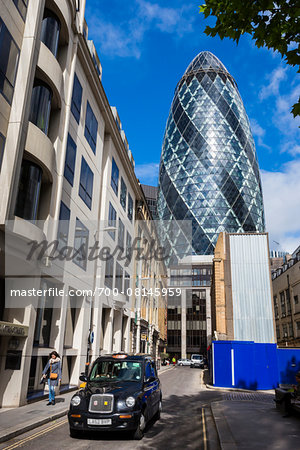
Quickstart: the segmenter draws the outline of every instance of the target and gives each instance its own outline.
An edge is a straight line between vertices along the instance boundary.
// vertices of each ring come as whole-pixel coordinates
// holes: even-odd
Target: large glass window
[[[109,258],[107,255],[105,270],[105,279],[104,283],[108,288],[112,289],[113,285],[113,276],[114,260],[112,255],[111,254]]]
[[[125,212],[126,210],[126,205],[127,189],[126,185],[122,177],[121,178],[121,183],[120,200],[121,205],[123,208]]]
[[[19,12],[23,20],[25,21],[27,9],[28,0],[13,0],[13,1]]]
[[[29,120],[39,128],[47,135],[48,131],[50,116],[51,106],[52,92],[50,88],[46,84],[39,80],[36,80],[33,87]]]
[[[98,123],[94,114],[90,106],[89,102],[87,102],[86,116],[85,125],[85,133],[84,133],[87,140],[94,153],[96,152],[97,133],[98,127]]]
[[[89,235],[89,231],[82,223],[77,217],[76,220],[76,224],[74,244],[74,255],[73,262],[84,270],[86,270],[87,262],[88,245]]]
[[[128,192],[128,209],[127,214],[130,221],[132,222],[133,216],[133,200],[130,194]]]
[[[9,103],[11,103],[13,95],[16,74],[18,61],[19,57],[19,49],[13,39],[7,28],[0,17],[0,91]]]
[[[30,161],[23,160],[21,170],[19,183],[19,187],[16,204],[15,211],[15,215],[24,219],[35,222],[37,218],[40,194],[42,179],[42,169],[38,166]]]
[[[0,171],[1,169],[2,163],[4,151],[5,142],[5,138],[2,134],[1,132],[0,135]]]
[[[50,346],[50,340],[52,324],[53,302],[53,296],[46,294],[39,298],[38,306],[37,310],[35,327],[34,336],[34,346],[46,347],[49,348]],[[43,282],[41,288],[45,292],[51,288],[55,288],[55,285],[49,282]]]
[[[115,240],[115,233],[116,233],[114,228],[116,228],[116,220],[117,216],[115,208],[114,208],[110,202],[109,203],[108,222],[108,227],[113,229],[108,230],[108,234],[112,237],[113,240]]]
[[[71,105],[71,111],[77,123],[79,123],[80,117],[81,106],[82,98],[82,87],[80,83],[76,74],[75,73],[74,80],[73,89]]]
[[[114,191],[117,196],[118,194],[118,187],[119,173],[119,169],[113,157],[112,159],[112,164],[111,181],[111,186]]]
[[[118,291],[118,293],[121,293],[123,290],[123,269],[119,263],[117,262],[116,263],[115,283],[115,287]]]
[[[124,249],[124,245],[125,231],[125,227],[121,219],[119,218],[118,238],[118,246],[122,249]]]
[[[80,180],[79,191],[79,195],[89,208],[91,209],[92,202],[93,184],[93,173],[89,166],[84,158],[85,157],[82,157],[81,168]]]
[[[73,186],[74,174],[75,169],[76,153],[76,145],[70,135],[68,135],[67,147],[66,154],[65,162],[64,175],[71,185]]]
[[[129,232],[127,230],[126,237],[126,255],[128,259],[131,259],[132,249],[132,238]]]
[[[57,238],[59,243],[58,248],[61,249],[69,244],[68,243],[69,226],[70,214],[70,209],[62,202],[61,202],[58,227]]]
[[[56,58],[57,52],[60,32],[60,22],[58,18],[51,10],[45,9],[44,16],[42,23],[41,36],[41,40],[49,49],[54,55]]]

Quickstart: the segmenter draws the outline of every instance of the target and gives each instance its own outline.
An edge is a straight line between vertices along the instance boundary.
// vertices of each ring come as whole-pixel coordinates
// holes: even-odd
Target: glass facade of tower
[[[220,231],[235,232],[264,232],[264,219],[263,202],[259,170],[255,147],[247,115],[235,81],[218,58],[209,52],[201,52],[190,64],[177,86],[167,122],[163,144],[160,167],[158,202],[157,206],[159,218],[162,222],[161,233],[165,245],[172,248],[175,254],[178,243],[170,238],[163,224],[170,220],[183,221],[187,220],[192,222],[192,240],[191,247],[187,252],[202,255],[212,255]]]

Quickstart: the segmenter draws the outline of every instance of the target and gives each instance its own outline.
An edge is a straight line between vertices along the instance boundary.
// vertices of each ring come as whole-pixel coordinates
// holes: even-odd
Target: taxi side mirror
[[[87,382],[87,376],[83,374],[81,374],[79,378],[80,381]]]
[[[147,382],[153,382],[157,379],[153,376],[150,376],[146,381]]]

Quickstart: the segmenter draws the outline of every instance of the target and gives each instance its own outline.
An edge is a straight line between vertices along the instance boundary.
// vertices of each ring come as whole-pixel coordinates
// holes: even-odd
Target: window
[[[276,328],[276,334],[277,340],[280,340],[280,329],[278,325]]]
[[[92,203],[93,181],[93,173],[84,158],[85,157],[82,157],[81,168],[80,180],[79,191],[79,195],[89,208],[90,210],[91,208]]]
[[[282,326],[283,332],[283,338],[287,338],[288,336],[287,324],[283,324]]]
[[[299,321],[295,324],[297,324],[297,331],[300,332],[300,321]]]
[[[74,80],[72,98],[71,107],[71,111],[77,123],[79,123],[80,117],[81,106],[82,98],[82,87],[80,83],[76,74],[75,72]]]
[[[13,0],[13,1],[21,16],[24,21],[25,21],[27,9],[28,0]]]
[[[113,157],[112,161],[112,165],[111,180],[111,186],[113,189],[116,195],[118,195],[118,187],[119,173],[119,169]]]
[[[291,313],[291,308],[290,293],[288,288],[285,292],[286,294],[286,298],[287,310],[287,314],[290,315]]]
[[[0,135],[0,171],[1,169],[2,163],[4,151],[5,142],[5,138],[2,134],[1,132]]]
[[[125,227],[121,219],[119,217],[119,221],[118,238],[118,245],[123,251],[124,247],[125,229]]]
[[[110,255],[110,257],[107,256],[106,264],[105,269],[105,279],[104,283],[108,288],[112,289],[113,285],[113,274],[114,260],[112,255]]]
[[[145,370],[145,378],[146,382],[150,377],[155,377],[155,371],[151,363],[149,361],[146,365]]]
[[[64,174],[65,177],[69,182],[73,187],[74,173],[75,169],[76,151],[76,145],[70,135],[68,135],[66,155],[65,163]]]
[[[116,218],[117,216],[116,211],[110,202],[109,201],[109,206],[108,223],[108,227],[115,228],[116,228]],[[115,239],[115,234],[116,234],[115,230],[109,230],[108,233],[112,238],[114,241]]]
[[[39,128],[47,135],[49,126],[51,106],[52,94],[50,87],[40,80],[36,80],[33,89],[32,94],[30,111],[29,120]]]
[[[85,132],[84,134],[88,142],[94,153],[96,152],[97,133],[98,127],[98,123],[92,110],[90,106],[89,102],[87,102],[86,116],[85,125]]]
[[[11,103],[13,95],[15,81],[17,68],[19,57],[19,50],[7,28],[0,17],[0,91],[9,103]]]
[[[89,231],[82,223],[77,217],[76,219],[76,223],[74,243],[74,255],[73,262],[84,270],[86,270],[87,262],[88,243],[89,237]]]
[[[294,303],[297,304],[299,303],[298,299],[298,295],[295,295],[294,298]],[[0,169],[1,167],[1,155],[0,157]]]
[[[61,201],[58,229],[57,238],[59,242],[58,247],[60,249],[67,246],[68,244],[69,225],[70,215],[70,209],[62,202]]]
[[[126,210],[126,204],[127,188],[125,183],[122,177],[121,178],[121,183],[120,200],[121,205],[123,208],[125,212]]]
[[[41,40],[49,49],[56,58],[57,53],[60,31],[60,22],[57,16],[53,12],[48,9],[45,9],[44,16],[42,23],[41,36]]]
[[[17,198],[15,211],[15,215],[29,221],[35,222],[37,218],[38,212],[39,200],[42,181],[42,169],[37,165],[27,160],[23,160],[21,170],[19,184],[19,188]]]
[[[116,261],[116,266],[115,283],[115,287],[118,291],[118,293],[121,293],[123,290],[123,269],[119,263],[117,262]]]
[[[41,285],[44,295],[38,298],[38,306],[36,316],[35,328],[34,333],[34,341],[33,345],[41,347],[49,347],[50,345],[51,330],[52,326],[53,302],[53,297],[49,294],[47,292],[48,289],[57,287],[55,285],[47,281],[43,281]]]
[[[129,301],[129,291],[128,291],[130,287],[130,276],[125,270],[124,275],[124,291],[126,298],[127,301]]]
[[[133,201],[131,196],[128,192],[128,209],[127,214],[130,221],[132,222],[133,214]]]
[[[129,232],[127,230],[126,237],[126,255],[128,259],[131,259],[132,247],[132,238]]]

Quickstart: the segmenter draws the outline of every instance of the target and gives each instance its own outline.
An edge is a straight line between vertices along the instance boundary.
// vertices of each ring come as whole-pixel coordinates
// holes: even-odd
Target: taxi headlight
[[[135,401],[134,397],[130,396],[128,398],[127,397],[125,402],[127,407],[133,407],[135,403]]]
[[[71,405],[74,406],[78,406],[80,404],[81,400],[80,396],[76,395],[71,399]]]

